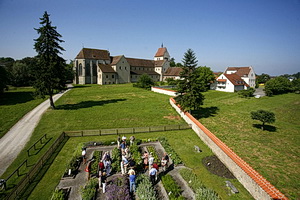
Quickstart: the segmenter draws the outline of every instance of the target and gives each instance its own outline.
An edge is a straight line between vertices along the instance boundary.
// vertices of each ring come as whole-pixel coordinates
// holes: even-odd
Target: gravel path
[[[11,128],[0,140],[0,145],[1,149],[0,154],[0,175],[1,177],[6,170],[16,158],[21,151],[29,140],[42,115],[50,106],[49,99],[39,105],[28,113]],[[68,87],[69,89],[53,96],[54,103],[58,99],[65,93],[70,90],[71,87]]]

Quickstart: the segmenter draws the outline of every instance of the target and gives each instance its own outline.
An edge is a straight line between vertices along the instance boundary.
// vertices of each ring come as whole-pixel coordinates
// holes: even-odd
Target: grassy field
[[[192,168],[194,172],[198,175],[205,185],[205,186],[214,190],[224,199],[237,200],[244,199],[242,200],[253,199],[251,196],[235,178],[235,180],[229,179],[238,189],[240,193],[234,195],[228,196],[229,191],[225,186],[225,182],[226,178],[219,177],[208,172],[208,171],[202,164],[202,160],[204,157],[214,155],[211,151],[199,138],[192,130],[182,130],[180,131],[174,131],[150,133],[135,134],[135,137],[139,139],[144,139],[161,137],[166,137],[172,146],[180,156],[187,167]],[[101,136],[97,137],[92,137],[70,138],[53,162],[45,175],[28,198],[35,200],[39,200],[41,196],[50,197],[54,189],[57,185],[66,167],[66,162],[76,148],[78,144],[91,141],[102,141],[116,139],[116,136]],[[194,151],[194,145],[198,145],[203,151],[201,154]]]
[[[112,85],[100,86],[96,85],[78,86],[70,91],[57,101],[57,110],[48,110],[43,116],[30,141],[12,165],[2,177],[6,177],[26,158],[28,158],[30,165],[34,164],[39,157],[41,157],[61,132],[65,130],[74,130],[112,128],[154,126],[155,125],[180,124],[185,123],[170,105],[168,96],[132,87],[130,83],[125,85]],[[237,195],[228,196],[224,181],[224,179],[211,174],[201,165],[201,158],[211,154],[194,132],[189,130],[187,131],[156,133],[147,134],[147,137],[153,137],[164,136],[168,138],[170,143],[183,160],[187,166],[193,168],[207,186],[215,190],[225,199],[252,199],[249,194],[238,182],[234,181],[235,184],[241,192]],[[48,164],[52,166],[48,169],[43,169],[47,172],[31,195],[29,199],[38,199],[39,195],[49,196],[57,184],[65,168],[67,159],[73,151],[77,144],[81,142],[93,141],[97,138],[85,138],[70,139],[59,153],[59,155]],[[45,132],[50,140],[47,145],[37,151],[37,153],[28,157],[25,150],[41,137]],[[197,154],[192,151],[195,144],[203,148],[205,153]],[[144,135],[135,135],[140,138],[144,138]],[[111,139],[108,135],[104,139]],[[11,181],[17,181],[17,177]],[[21,173],[25,174],[27,169]]]
[[[34,89],[32,88],[13,88],[1,95],[0,96],[0,138],[4,136],[7,131],[20,119],[27,113],[42,102],[44,100],[42,99],[35,99],[33,96]]]
[[[229,93],[214,91],[210,91],[205,94],[206,99],[200,114],[196,115],[199,121],[237,153],[241,157],[268,180],[277,188],[291,199],[300,199],[300,194],[299,190],[300,186],[300,155],[299,147],[300,143],[300,95],[296,94],[287,94],[270,97],[265,97],[258,99],[253,98],[247,99],[238,97],[236,93]],[[276,122],[267,126],[267,130],[263,131],[259,128],[261,122],[252,120],[250,116],[250,112],[262,109],[274,112],[276,117]]]

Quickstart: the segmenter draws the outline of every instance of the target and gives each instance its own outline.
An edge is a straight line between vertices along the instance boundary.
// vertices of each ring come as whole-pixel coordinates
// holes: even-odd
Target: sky
[[[38,38],[37,32],[34,28],[40,28],[40,19],[46,10],[50,15],[50,19],[64,41],[61,45],[65,50],[62,55],[68,61],[73,60],[83,47],[109,50],[112,56],[123,55],[127,57],[153,59],[158,48],[163,44],[176,62],[181,62],[185,52],[190,48],[195,52],[199,66],[209,66],[214,72],[223,71],[228,67],[252,66],[256,74],[266,73],[270,75],[294,74],[300,71],[300,0],[158,0],[68,0],[0,0],[0,57],[11,57],[15,59],[20,59],[37,55],[34,49],[34,39]]]

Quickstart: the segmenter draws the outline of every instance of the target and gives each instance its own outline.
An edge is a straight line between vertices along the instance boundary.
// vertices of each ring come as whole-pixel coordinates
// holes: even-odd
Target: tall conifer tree
[[[183,69],[180,76],[181,80],[179,82],[178,87],[178,91],[179,95],[176,97],[176,101],[180,104],[182,109],[186,111],[187,110],[195,110],[199,108],[203,103],[204,97],[201,93],[201,85],[197,84],[196,77],[197,79],[197,74],[195,73],[197,64],[198,61],[194,52],[192,49],[188,49],[184,56],[183,61],[182,59],[183,64],[182,69]]]
[[[60,46],[60,42],[65,42],[59,38],[63,37],[56,31],[56,27],[51,25],[51,22],[49,18],[50,15],[45,11],[40,23],[42,26],[36,30],[39,35],[39,37],[33,41],[35,41],[34,48],[38,54],[37,56],[38,62],[37,66],[34,68],[35,78],[36,80],[34,85],[37,94],[43,98],[47,95],[49,95],[51,108],[55,110],[55,106],[52,98],[55,90],[61,90],[65,88],[66,77],[65,72],[65,68],[66,64],[64,58],[60,57],[61,51],[65,50]]]

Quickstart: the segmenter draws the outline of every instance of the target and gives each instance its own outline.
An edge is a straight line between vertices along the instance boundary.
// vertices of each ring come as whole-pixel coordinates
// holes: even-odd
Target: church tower
[[[160,81],[164,80],[163,79],[163,75],[165,72],[170,66],[170,56],[168,52],[166,47],[163,47],[163,43],[161,47],[161,48],[158,49],[154,57],[155,69],[155,73],[156,71],[159,75],[160,73]]]

